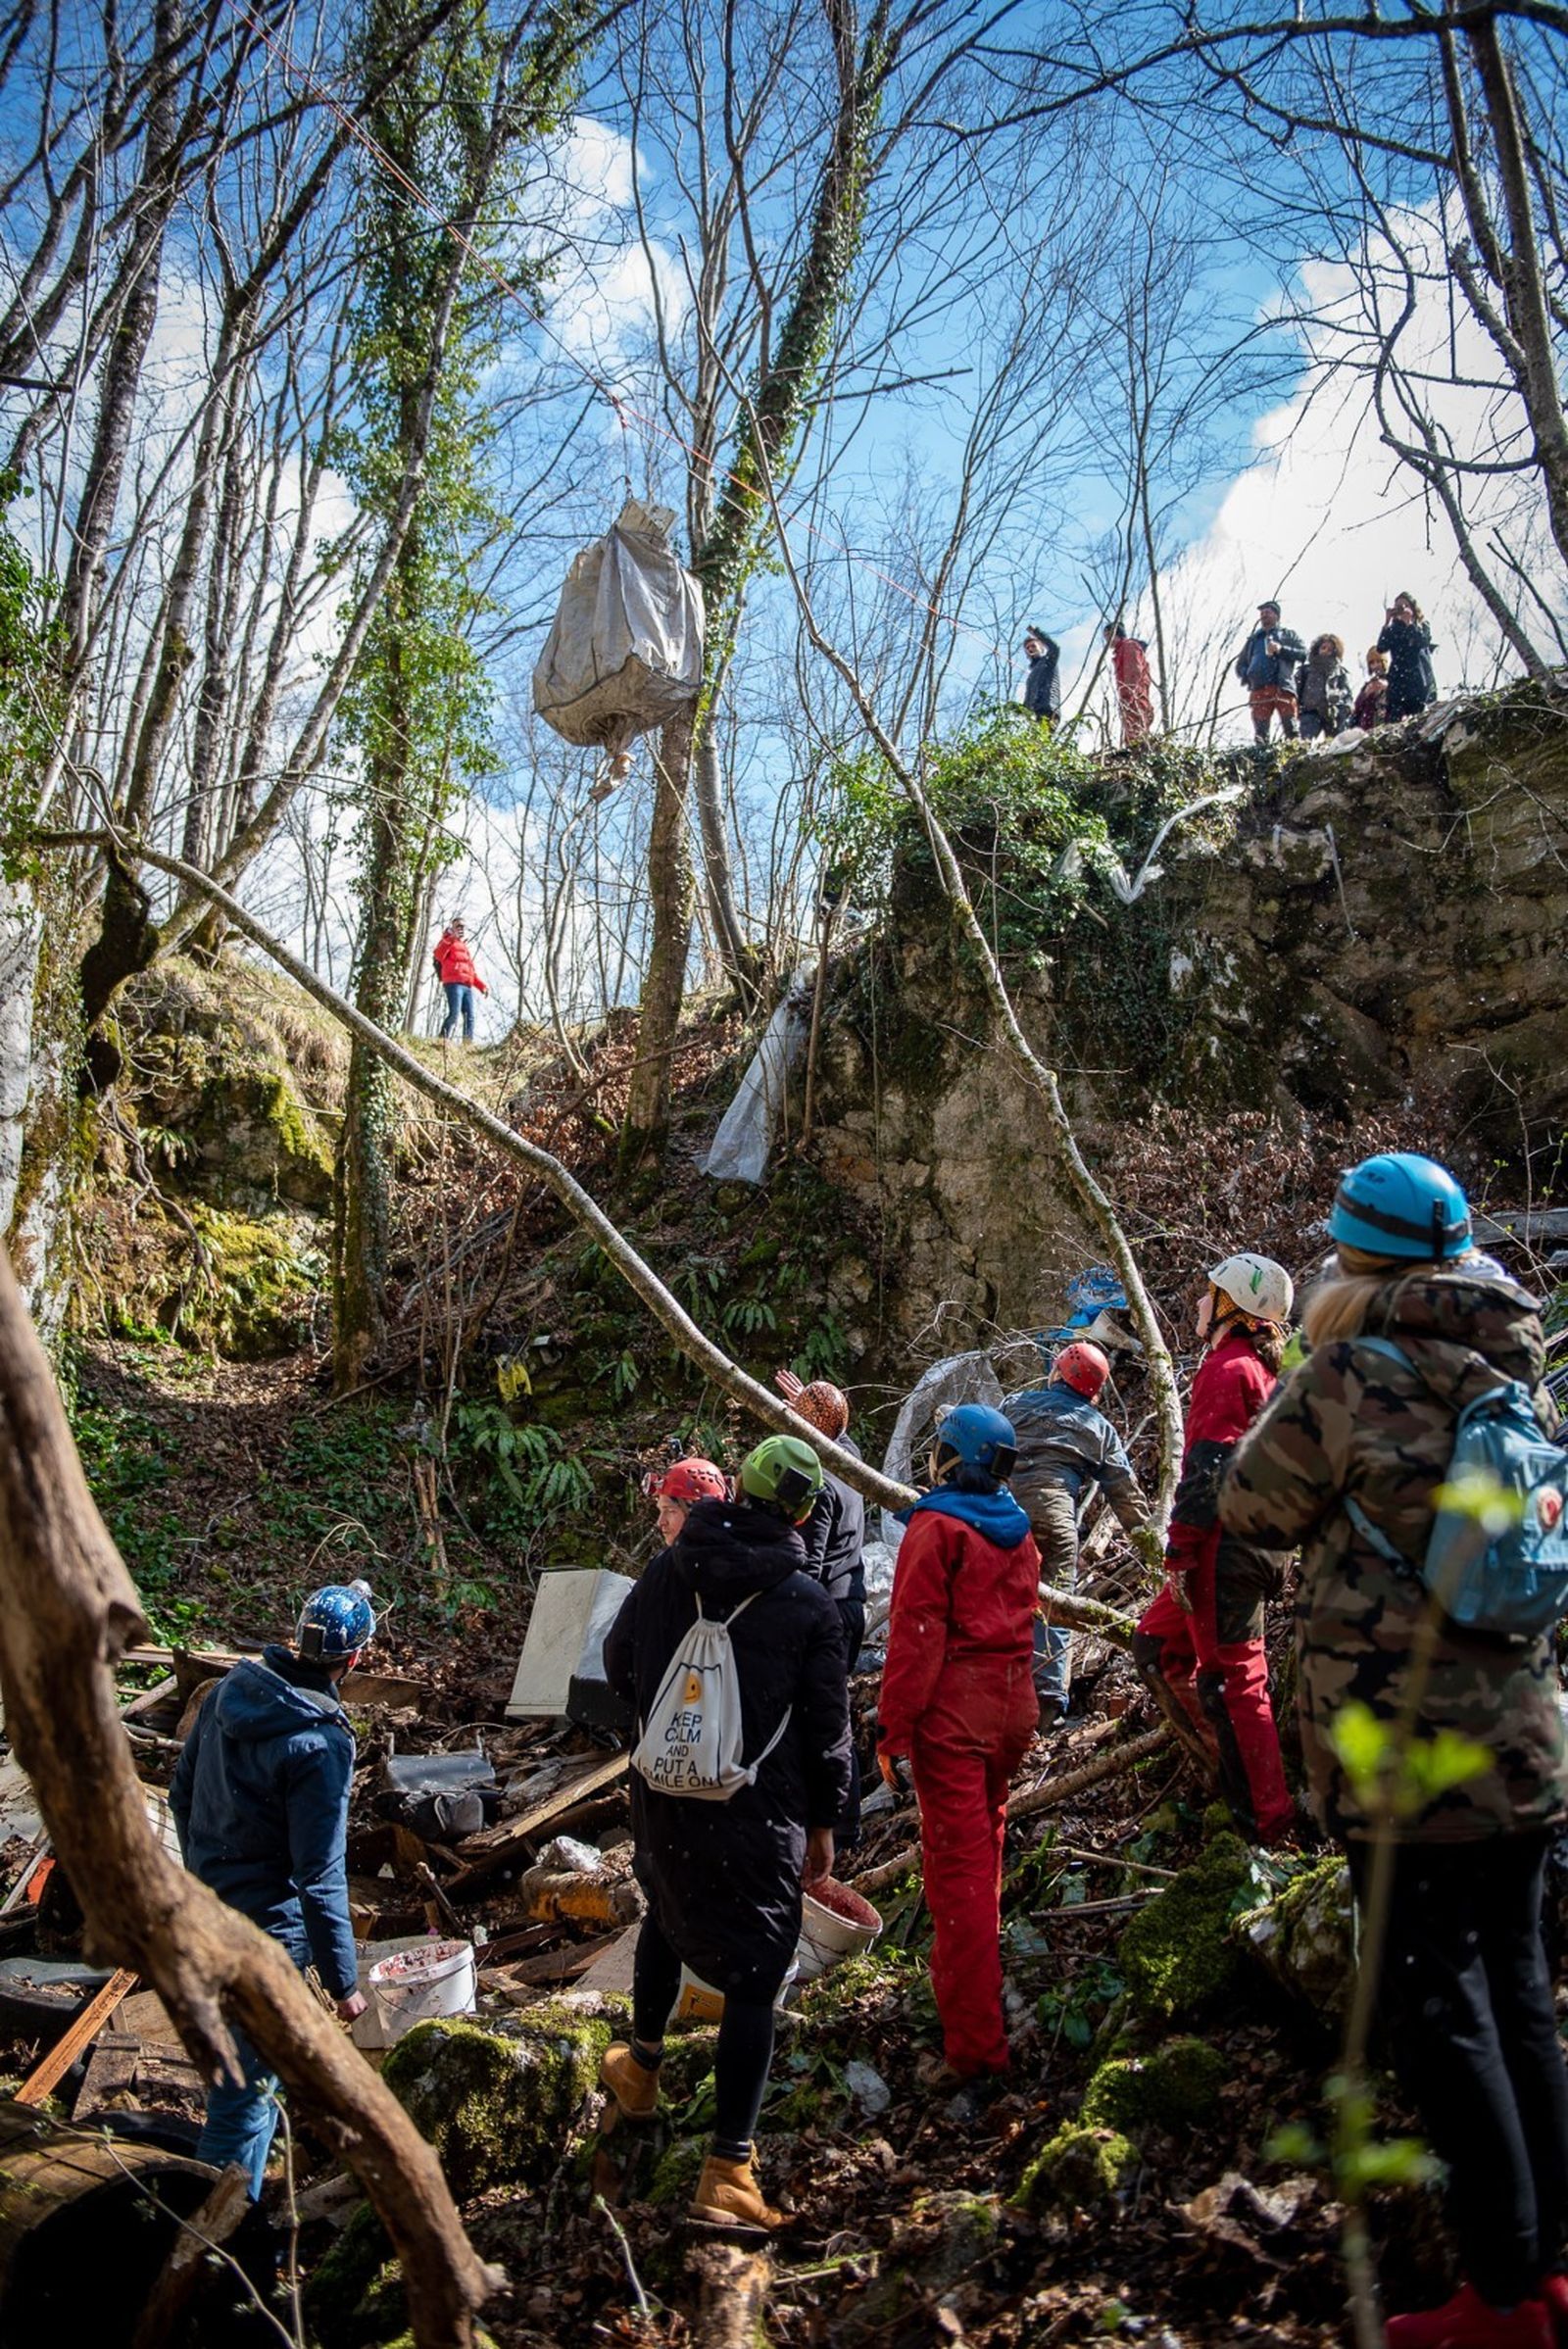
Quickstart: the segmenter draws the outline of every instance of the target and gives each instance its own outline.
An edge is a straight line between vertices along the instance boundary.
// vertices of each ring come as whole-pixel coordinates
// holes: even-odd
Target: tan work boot
[[[655,2116],[659,2102],[659,2074],[638,2061],[627,2042],[614,2042],[608,2048],[602,2062],[600,2081],[613,2098],[622,2117],[632,2121],[649,2120]]]
[[[753,2152],[733,2160],[709,2153],[691,2206],[691,2218],[695,2225],[753,2234],[766,2234],[784,2225],[784,2215],[766,2203],[756,2178]]]

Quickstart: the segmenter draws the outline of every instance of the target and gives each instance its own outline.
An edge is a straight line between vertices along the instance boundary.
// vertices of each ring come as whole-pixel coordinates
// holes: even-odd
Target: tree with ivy
[[[660,1143],[668,1123],[673,1043],[681,1014],[694,910],[694,879],[688,841],[689,811],[695,777],[710,899],[721,955],[728,968],[742,973],[749,962],[730,879],[714,720],[736,646],[748,583],[760,556],[768,513],[753,439],[760,434],[775,475],[787,473],[823,394],[827,363],[860,252],[869,189],[898,136],[879,129],[886,92],[915,10],[896,19],[890,0],[877,0],[862,21],[855,0],[822,0],[835,74],[826,138],[808,196],[802,250],[787,285],[760,284],[758,243],[750,221],[746,157],[730,114],[752,125],[760,96],[744,107],[725,96],[731,178],[705,228],[698,304],[704,318],[694,380],[681,390],[689,447],[688,513],[692,569],[705,590],[707,620],[704,687],[695,712],[669,721],[659,738],[648,859],[651,934],[642,987],[638,1059],[631,1080],[624,1143],[628,1160]],[[747,255],[742,270],[764,322],[748,394],[738,398],[714,331],[729,271],[726,246],[734,233]],[[737,65],[726,33],[723,72],[733,80]],[[732,453],[727,465],[720,459],[727,432]]]
[[[559,126],[570,98],[579,31],[570,14],[554,10],[498,28],[484,0],[457,9],[411,68],[390,82],[376,68],[386,51],[404,46],[410,0],[370,0],[362,42],[368,128],[381,155],[365,166],[360,252],[363,292],[357,361],[364,388],[355,427],[343,435],[337,456],[362,513],[379,516],[395,506],[422,439],[419,493],[339,715],[339,736],[357,757],[360,922],[353,984],[357,1007],[383,1029],[402,1025],[430,889],[457,852],[444,823],[460,792],[492,770],[491,689],[473,634],[489,605],[476,582],[479,554],[501,521],[490,500],[487,459],[491,436],[482,378],[498,348],[507,285],[528,284],[529,265],[501,250],[490,217],[513,206],[524,148]],[[391,1230],[395,1100],[386,1065],[357,1041],[352,1053],[334,1179],[334,1371],[340,1392],[359,1384],[381,1337]],[[412,181],[430,209],[408,196]]]
[[[4,876],[10,882],[21,877],[22,845],[31,820],[42,776],[52,752],[65,702],[59,678],[60,626],[47,616],[44,589],[24,549],[7,523],[0,517],[0,834],[4,842]],[[20,493],[17,477],[0,472],[0,516]]]

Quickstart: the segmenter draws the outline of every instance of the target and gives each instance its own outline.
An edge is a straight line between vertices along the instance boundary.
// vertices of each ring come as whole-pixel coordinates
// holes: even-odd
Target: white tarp
[[[720,1122],[700,1171],[716,1180],[760,1184],[764,1178],[773,1140],[782,1117],[789,1081],[807,1047],[809,1019],[806,975],[798,973],[773,1014],[735,1096]]]
[[[576,557],[566,577],[551,633],[533,674],[534,709],[567,742],[622,753],[633,738],[694,706],[702,682],[705,612],[701,587],[679,563],[668,541],[673,512],[629,499],[610,532]]]
[[[883,1473],[894,1482],[912,1485],[916,1443],[923,1444],[938,1412],[963,1402],[977,1402],[1000,1408],[1004,1395],[988,1350],[979,1349],[944,1358],[927,1368],[901,1407],[883,1461]],[[895,1555],[905,1530],[891,1512],[881,1511],[881,1539]]]

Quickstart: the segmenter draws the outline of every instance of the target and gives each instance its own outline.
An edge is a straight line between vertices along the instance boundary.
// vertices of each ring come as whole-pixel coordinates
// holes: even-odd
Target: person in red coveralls
[[[1224,1533],[1217,1512],[1218,1493],[1232,1453],[1274,1392],[1295,1294],[1289,1274],[1272,1259],[1243,1251],[1213,1267],[1198,1310],[1197,1331],[1206,1349],[1193,1384],[1181,1475],[1166,1542],[1166,1585],[1137,1625],[1132,1650],[1135,1669],[1186,1741],[1197,1736],[1217,1757],[1221,1789],[1242,1834],[1265,1845],[1292,1829],[1296,1813],[1286,1783],[1270,1697],[1263,1637],[1265,1600],[1279,1590],[1278,1555]]]
[[[1153,725],[1153,706],[1151,671],[1145,641],[1131,638],[1120,621],[1104,629],[1105,643],[1110,649],[1122,728],[1123,748],[1132,749],[1147,740]]]
[[[474,990],[487,995],[486,985],[478,976],[466,939],[465,924],[461,918],[452,920],[433,951],[433,963],[447,1000],[448,1011],[440,1032],[443,1042],[450,1039],[462,1019],[464,1042],[471,1045],[474,1031]]]
[[[1015,1454],[1014,1429],[1001,1411],[964,1403],[940,1424],[930,1465],[934,1488],[907,1512],[894,1579],[888,1644],[878,1706],[878,1759],[883,1778],[898,1791],[906,1758],[919,1801],[925,1892],[934,1927],[932,1977],[950,2073],[960,2081],[1002,2077],[1010,2063],[1002,2003],[1000,1911],[1003,1848],[1008,1785],[1036,1731],[1038,1708],[1033,1683],[1033,1625],[1041,1564],[1027,1517],[1005,1487]]]

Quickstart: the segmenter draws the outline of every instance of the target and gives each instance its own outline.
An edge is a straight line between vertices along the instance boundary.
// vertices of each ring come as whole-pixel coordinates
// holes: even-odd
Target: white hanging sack
[[[680,1642],[655,1696],[631,1762],[652,1787],[661,1793],[725,1802],[741,1787],[753,1786],[760,1766],[781,1740],[792,1715],[787,1709],[776,1733],[750,1766],[742,1761],[744,1737],[738,1668],[730,1638],[731,1627],[756,1595],[755,1591],[726,1620],[706,1619],[699,1595],[697,1621]]]
[[[565,580],[554,623],[533,674],[534,710],[567,742],[622,754],[633,738],[696,705],[703,677],[704,602],[701,585],[679,563],[668,539],[673,512],[629,499],[611,530],[575,558]]]

